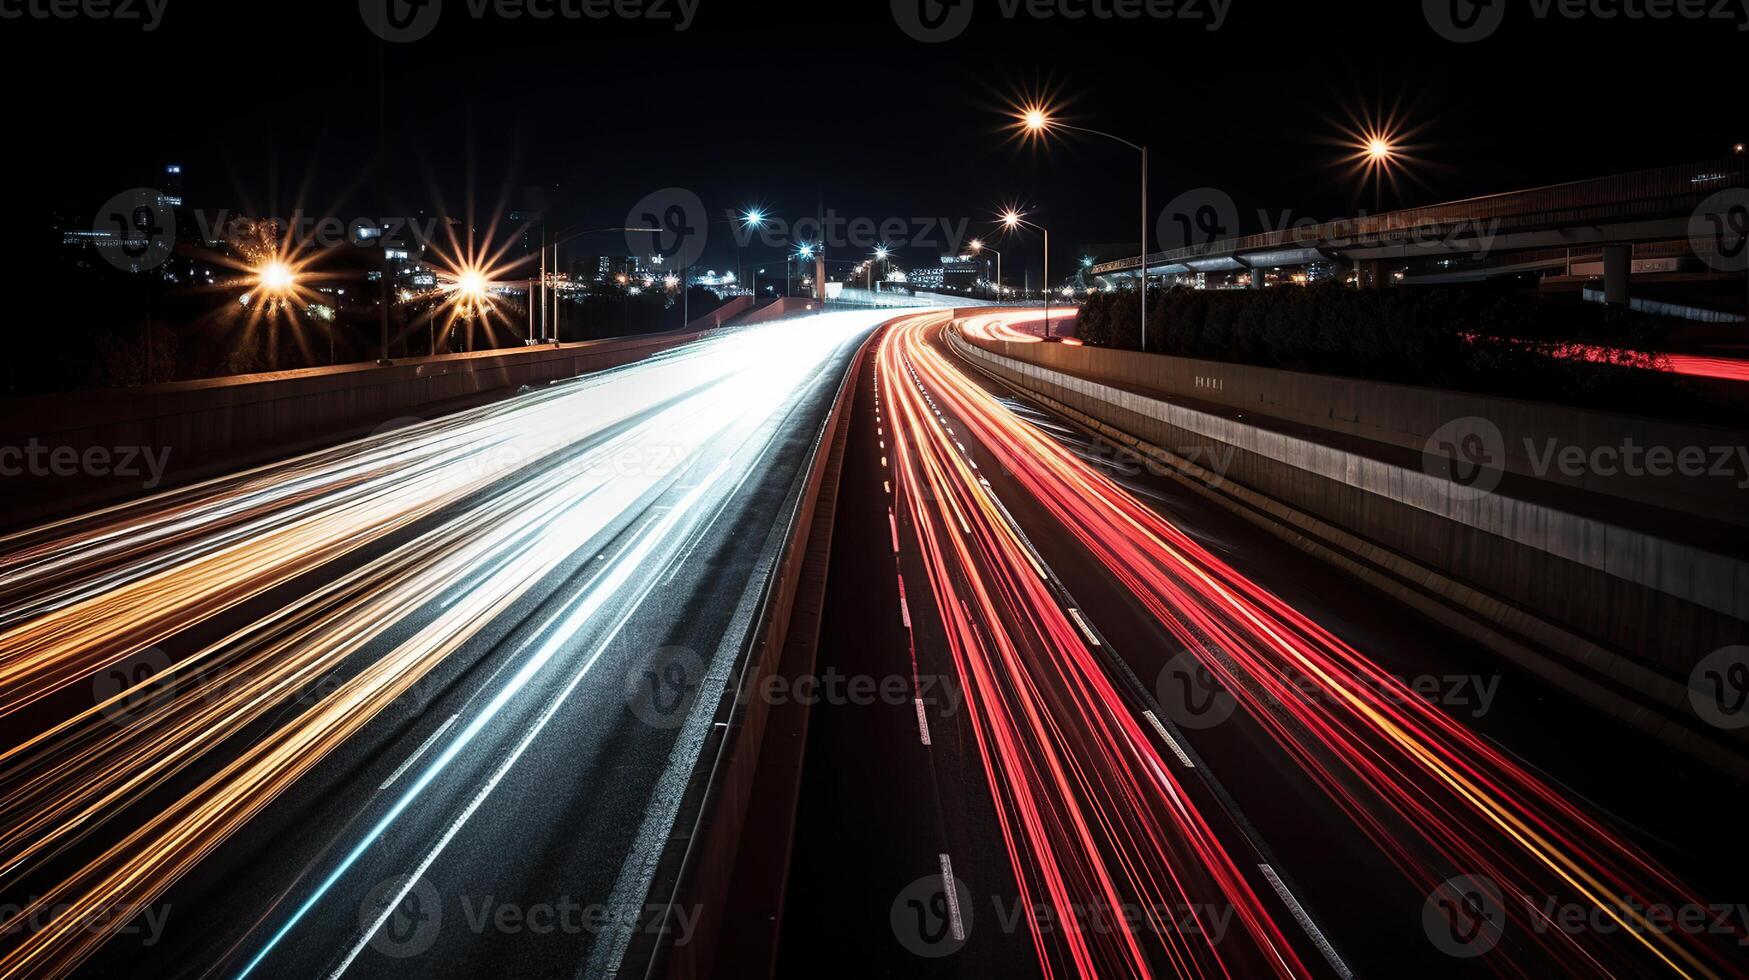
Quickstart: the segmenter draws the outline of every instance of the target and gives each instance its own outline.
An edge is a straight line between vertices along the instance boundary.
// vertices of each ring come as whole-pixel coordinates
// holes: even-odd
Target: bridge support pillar
[[[1627,306],[1630,296],[1630,276],[1632,257],[1632,246],[1627,244],[1612,244],[1603,246],[1604,284],[1604,296],[1606,304],[1610,306]]]
[[[1356,260],[1354,264],[1356,287],[1360,289],[1381,288],[1385,285],[1383,277],[1381,261],[1377,260]]]
[[[1250,271],[1250,288],[1258,290],[1265,288],[1265,274],[1263,269],[1259,268],[1252,268]]]

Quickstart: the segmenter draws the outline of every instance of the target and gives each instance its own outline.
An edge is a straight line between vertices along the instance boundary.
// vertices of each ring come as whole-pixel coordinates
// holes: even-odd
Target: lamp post
[[[1122,144],[1140,153],[1140,262],[1138,271],[1140,302],[1140,329],[1141,349],[1146,352],[1148,234],[1149,219],[1147,202],[1148,148],[1144,145],[1139,145],[1109,133],[1067,124],[1054,119],[1044,107],[1032,106],[1021,111],[1021,124],[1029,134],[1042,135],[1053,130],[1064,130],[1102,137]]]
[[[1739,142],[1732,145],[1732,159],[1735,165],[1737,180],[1744,181],[1749,175],[1749,156],[1746,156],[1745,143]],[[1745,286],[1749,288],[1749,269],[1745,269]]]
[[[995,254],[997,258],[997,264],[995,286],[995,293],[999,302],[1002,294],[1001,252],[995,248],[987,246],[981,239],[974,239],[968,244],[973,253],[980,253],[987,250]]]
[[[793,288],[793,280],[792,263],[798,260],[812,260],[815,255],[815,246],[811,243],[805,243],[797,247],[795,251],[785,253],[785,264],[786,288],[784,296],[788,297],[791,293]],[[755,267],[755,275],[762,273],[764,269]]]
[[[269,320],[268,341],[269,369],[278,369],[278,342],[277,319],[297,295],[299,288],[297,271],[293,264],[278,255],[274,255],[261,262],[253,271],[248,283],[254,288],[244,298],[253,299],[260,316]],[[151,367],[149,363],[146,383],[151,384]],[[150,353],[150,334],[148,333],[148,356]]]
[[[1025,220],[1024,214],[1011,208],[1004,213],[1000,220],[1008,228],[1012,230],[1022,225],[1040,230],[1043,235],[1043,254],[1044,266],[1042,276],[1042,290],[1045,318],[1045,340],[1051,339],[1049,264],[1049,230],[1033,222]]]
[[[1382,210],[1382,183],[1385,173],[1394,159],[1396,148],[1385,136],[1373,136],[1367,142],[1364,151],[1368,168],[1374,175],[1375,197],[1374,217]]]
[[[573,228],[562,231],[543,242],[541,258],[541,305],[540,326],[541,342],[550,341],[557,344],[556,330],[549,336],[549,324],[555,326],[557,322],[556,308],[557,300],[556,289],[550,303],[547,299],[548,276],[547,257],[549,248],[552,256],[552,274],[556,276],[558,269],[558,249],[560,245],[584,235],[610,232],[659,234],[662,229],[651,227],[600,227],[580,229]],[[532,283],[529,303],[533,303]],[[529,343],[536,342],[531,333]]]
[[[811,243],[803,243],[790,255],[786,257],[786,298],[794,287],[789,283],[790,276],[790,260],[794,259],[806,261],[812,261],[815,256],[815,246]]]
[[[749,208],[739,216],[740,220],[745,228],[756,229],[763,226],[766,216],[760,208]],[[738,278],[744,276],[745,271],[741,257],[741,244],[739,236],[731,236],[735,238],[736,252],[736,270]],[[756,300],[756,273],[754,282],[749,285],[750,297]]]

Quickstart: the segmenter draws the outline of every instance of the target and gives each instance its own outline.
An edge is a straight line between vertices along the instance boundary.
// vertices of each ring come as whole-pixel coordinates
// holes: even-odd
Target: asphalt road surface
[[[959,689],[976,670],[950,637],[963,617],[940,615],[923,562],[943,560],[943,576],[963,593],[967,569],[987,577],[988,553],[927,544],[917,525],[975,524],[966,486],[941,465],[903,467],[902,455],[929,455],[928,441],[951,443],[1056,584],[1037,608],[1009,607],[1016,618],[1066,613],[1119,698],[1111,711],[1154,712],[1166,730],[1156,747],[1190,806],[1215,829],[1215,845],[1250,882],[1265,861],[1275,874],[1250,890],[1299,960],[1284,972],[1363,976],[1512,974],[1731,975],[1746,970],[1742,853],[1727,842],[1718,815],[1743,811],[1744,788],[1646,744],[1545,683],[1372,592],[976,371],[944,345],[938,318],[922,317],[907,337],[888,329],[883,384],[869,371],[850,441],[819,669],[847,676],[937,678],[924,746],[915,704],[842,700],[815,707],[781,961],[784,976],[806,976],[823,958],[842,957],[876,976],[1035,975],[1072,970],[1081,954],[1152,972],[1255,974],[1259,927],[1242,927],[1244,894],[1184,875],[1180,892],[1117,891],[1118,909],[1166,909],[1132,960],[1097,915],[1066,925],[1062,908],[1104,910],[1100,897],[1072,884],[1063,902],[1023,882],[1067,853],[1060,820],[1027,842],[1016,787],[1038,768],[1009,763],[978,703]],[[1108,870],[1138,838],[1119,823],[1097,823],[1096,839]],[[1674,930],[1634,915],[1663,902],[1706,925]],[[1067,727],[1086,711],[1063,697],[1041,697],[1039,707]],[[1102,533],[1129,505],[1148,510],[1167,530],[1138,515],[1121,536]],[[895,393],[908,385],[923,397],[907,423],[896,419]],[[995,646],[996,627],[974,627],[960,646]],[[1276,663],[1292,661],[1292,686],[1271,690]],[[1043,928],[1010,913],[1017,905],[1052,914]],[[1083,516],[1079,507],[1109,494],[1123,499]],[[951,858],[955,897],[948,901],[942,854]],[[1111,484],[1067,487],[1095,471]],[[1124,758],[1082,753],[1110,771]]]
[[[880,316],[850,312],[738,330],[631,365],[297,459],[0,540],[0,713],[14,746],[1,761],[0,892],[18,913],[0,946],[0,975],[179,976],[598,976],[612,971],[643,916],[646,888],[726,676],[745,647],[763,581],[775,562],[813,440],[857,346]]]

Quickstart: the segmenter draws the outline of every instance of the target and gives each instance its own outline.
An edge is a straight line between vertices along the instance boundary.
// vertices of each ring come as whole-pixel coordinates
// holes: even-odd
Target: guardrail
[[[871,290],[847,287],[842,289],[837,297],[832,297],[827,300],[828,305],[862,308],[947,308],[966,306],[996,305],[993,301],[984,300],[973,297],[927,291],[905,292]]]

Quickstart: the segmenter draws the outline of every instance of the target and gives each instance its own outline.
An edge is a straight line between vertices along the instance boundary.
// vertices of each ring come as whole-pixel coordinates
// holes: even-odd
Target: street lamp
[[[1039,230],[1043,233],[1043,253],[1044,261],[1042,290],[1045,318],[1045,339],[1051,339],[1049,268],[1049,230],[1024,218],[1024,214],[1010,207],[1002,215],[1000,221],[1007,228],[1012,230],[1024,225]]]
[[[1395,176],[1398,171],[1415,162],[1415,146],[1409,143],[1419,129],[1406,127],[1394,109],[1389,113],[1368,113],[1352,118],[1349,125],[1342,127],[1338,144],[1353,152],[1343,161],[1355,167],[1363,181],[1370,180],[1374,183],[1374,214],[1382,212],[1382,190],[1384,181],[1389,178],[1395,188]]]
[[[1382,179],[1396,159],[1396,145],[1384,134],[1375,134],[1368,138],[1363,150],[1366,168],[1373,173],[1375,188],[1375,215],[1382,210]]]
[[[273,259],[264,264],[257,273],[257,284],[263,291],[276,296],[281,296],[290,291],[295,283],[296,277],[290,266],[278,259]]]
[[[478,269],[465,269],[456,281],[456,290],[470,305],[476,307],[485,301],[487,293],[488,285],[484,276]]]
[[[456,312],[464,319],[471,321],[474,316],[486,308],[488,300],[488,283],[486,277],[477,267],[465,267],[455,279],[453,289],[457,296],[455,303]],[[468,348],[472,350],[472,322],[468,326],[467,334]],[[453,329],[455,316],[451,316],[446,333],[446,344],[449,332]]]
[[[1019,121],[1027,134],[1040,137],[1054,130],[1063,130],[1097,136],[1117,142],[1140,153],[1140,263],[1138,272],[1140,301],[1140,330],[1141,350],[1146,351],[1148,235],[1149,223],[1147,200],[1148,150],[1145,145],[1139,145],[1109,133],[1067,124],[1056,120],[1043,105],[1033,104],[1021,108]]]
[[[790,258],[801,261],[813,261],[815,250],[813,243],[803,243],[796,250]],[[786,297],[793,288],[789,282],[789,259],[786,257]]]
[[[987,250],[997,255],[997,266],[995,286],[995,294],[1000,299],[1002,290],[1001,257],[1001,252],[995,248],[987,246],[981,239],[973,239],[968,245],[974,254]]]
[[[745,228],[754,229],[762,227],[767,217],[763,210],[757,207],[750,207],[739,216],[740,220]],[[733,236],[736,246],[736,265],[738,277],[744,277],[745,270],[741,260],[741,244],[739,236]],[[757,271],[754,280],[748,287],[752,301],[756,301]]]

